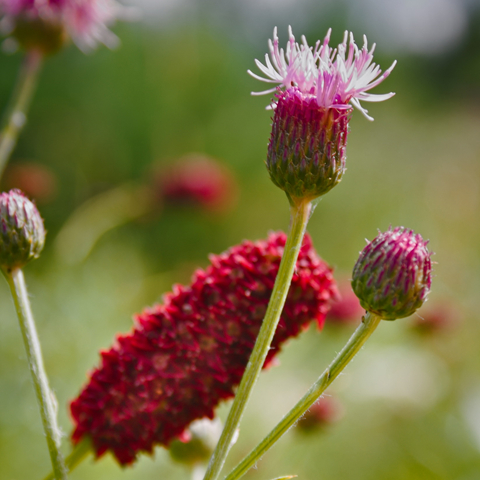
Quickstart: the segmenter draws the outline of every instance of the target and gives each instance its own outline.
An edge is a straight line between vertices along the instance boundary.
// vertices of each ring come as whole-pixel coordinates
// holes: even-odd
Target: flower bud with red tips
[[[32,259],[38,258],[44,246],[45,238],[45,231],[42,219],[34,203],[29,200],[20,190],[14,189],[0,194],[0,268],[5,272],[10,272],[25,265]]]
[[[386,320],[394,320],[412,315],[425,301],[431,287],[431,256],[421,235],[415,233],[402,227],[397,227],[379,235],[363,249],[354,267],[352,277],[352,288],[359,299],[362,307]]]

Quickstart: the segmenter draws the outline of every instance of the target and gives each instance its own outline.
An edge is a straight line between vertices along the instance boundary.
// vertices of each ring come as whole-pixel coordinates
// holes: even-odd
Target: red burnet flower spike
[[[131,333],[119,336],[112,348],[102,353],[101,365],[92,372],[88,383],[78,397],[71,404],[71,413],[75,423],[73,440],[76,444],[85,437],[90,438],[97,458],[109,449],[123,466],[132,463],[140,451],[151,453],[156,444],[168,446],[172,440],[182,437],[190,422],[204,417],[213,418],[215,408],[221,400],[232,398],[242,376],[262,322],[278,270],[286,239],[285,233],[271,233],[266,241],[244,242],[219,255],[211,255],[211,266],[195,273],[189,286],[175,286],[172,293],[166,295],[163,304],[147,309],[136,317],[136,325]],[[317,255],[307,234],[300,251],[296,269],[278,328],[264,366],[270,363],[286,340],[296,336],[314,320],[322,328],[331,297],[337,294],[331,270]]]

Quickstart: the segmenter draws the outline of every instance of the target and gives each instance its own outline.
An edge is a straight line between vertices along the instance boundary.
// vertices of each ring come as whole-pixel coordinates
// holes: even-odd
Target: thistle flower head
[[[21,268],[31,260],[38,257],[43,249],[45,238],[45,233],[43,221],[36,207],[21,191],[14,189],[0,194],[0,268],[7,273],[17,268]]]
[[[354,267],[352,277],[352,288],[358,297],[363,308],[388,320],[406,317],[414,313],[425,301],[431,287],[431,256],[421,235],[415,233],[402,227],[397,227],[379,235],[363,249]]]
[[[71,405],[71,413],[75,423],[74,443],[88,436],[98,457],[110,449],[122,465],[132,463],[140,451],[151,453],[155,444],[167,446],[175,439],[181,437],[192,421],[206,417],[213,418],[215,408],[221,400],[231,398],[242,377],[264,316],[277,274],[286,239],[284,233],[272,233],[266,241],[252,242],[246,241],[221,254],[210,256],[211,265],[205,270],[197,270],[189,286],[175,286],[173,292],[165,296],[163,304],[147,309],[137,317],[135,328],[130,334],[119,336],[113,347],[102,353],[101,365],[91,373],[89,382]],[[264,366],[269,364],[287,339],[297,336],[313,320],[322,326],[329,306],[329,300],[336,292],[331,270],[316,254],[307,235],[301,248],[292,282],[282,315]]]
[[[369,120],[374,120],[368,115],[368,111],[361,106],[360,101],[379,102],[391,98],[395,93],[381,95],[366,93],[382,82],[394,68],[396,61],[383,73],[378,65],[372,62],[375,44],[369,50],[366,36],[364,36],[364,45],[360,50],[354,40],[353,33],[345,31],[343,41],[335,48],[329,46],[331,29],[329,29],[323,42],[317,41],[313,47],[309,46],[303,35],[301,44],[297,43],[289,26],[289,40],[285,51],[279,47],[279,41],[276,26],[273,35],[273,41],[269,40],[270,57],[265,54],[265,65],[255,59],[257,66],[267,78],[261,77],[252,72],[248,71],[251,76],[259,80],[269,83],[277,84],[285,90],[297,89],[305,99],[313,98],[319,108],[325,109],[332,108],[343,110],[349,110],[352,105],[359,109]],[[277,86],[264,91],[251,94],[259,95],[276,92]]]
[[[369,119],[373,121],[359,101],[380,101],[388,99],[395,94],[375,95],[367,92],[383,81],[394,67],[395,63],[383,73],[377,65],[372,62],[375,44],[369,51],[365,37],[363,49],[358,48],[351,33],[346,32],[342,43],[335,49],[329,46],[331,29],[323,42],[319,41],[311,48],[303,36],[301,45],[296,42],[290,27],[286,50],[280,48],[276,27],[273,38],[269,43],[270,56],[266,53],[264,65],[256,59],[256,65],[265,77],[260,76],[250,71],[250,75],[259,80],[277,85],[270,89],[253,94],[258,95],[277,92],[271,106],[274,112],[266,165],[273,183],[286,192],[290,202],[311,200],[326,193],[339,183],[346,169],[346,146],[350,114],[354,105]]]
[[[35,48],[47,53],[53,53],[63,46],[67,37],[71,37],[81,50],[86,51],[93,49],[100,42],[113,49],[118,43],[118,38],[107,28],[118,18],[128,18],[131,14],[127,8],[123,7],[114,0],[0,0],[0,14],[4,16],[3,23],[7,34],[11,34],[27,49]]]

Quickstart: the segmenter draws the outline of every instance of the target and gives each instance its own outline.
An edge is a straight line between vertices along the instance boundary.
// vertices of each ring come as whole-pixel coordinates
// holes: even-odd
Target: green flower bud
[[[394,320],[412,315],[425,301],[431,286],[431,255],[426,248],[427,244],[420,235],[402,227],[398,227],[380,234],[365,247],[355,265],[352,276],[352,288],[359,299],[362,307],[386,320]]]
[[[0,268],[5,272],[10,272],[15,269],[21,268],[31,260],[39,257],[44,245],[45,239],[45,231],[42,219],[36,207],[21,191],[14,189],[0,194]]]

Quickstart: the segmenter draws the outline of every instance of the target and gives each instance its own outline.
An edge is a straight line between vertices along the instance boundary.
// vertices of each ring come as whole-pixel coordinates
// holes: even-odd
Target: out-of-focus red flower
[[[413,317],[412,329],[420,334],[427,335],[448,331],[454,328],[461,322],[462,313],[459,310],[455,305],[444,302],[429,305],[418,311],[418,314]]]
[[[53,171],[41,164],[33,162],[24,162],[16,164],[10,164],[7,168],[4,175],[4,183],[7,189],[17,188],[24,192],[29,197],[35,200],[37,204],[45,204],[53,200],[57,193],[57,179]]]
[[[71,413],[75,423],[73,441],[78,442],[84,437],[90,438],[97,457],[110,450],[123,465],[133,462],[140,451],[151,453],[155,444],[167,446],[174,439],[181,437],[191,422],[204,417],[213,418],[215,408],[221,400],[232,398],[242,376],[262,322],[278,270],[286,239],[284,233],[271,233],[266,241],[244,242],[219,255],[211,255],[209,268],[196,271],[189,286],[174,285],[173,293],[165,295],[163,304],[147,309],[136,317],[136,326],[130,334],[118,336],[112,348],[103,352],[100,366],[92,372],[88,383],[78,397],[71,404]],[[296,336],[314,320],[320,328],[323,324],[331,296],[337,293],[331,270],[317,255],[308,236],[306,236],[297,261],[297,266],[278,328],[264,366],[269,364],[286,340]]]
[[[154,175],[154,180],[157,194],[166,204],[177,205],[198,206],[209,211],[218,212],[224,212],[230,210],[236,202],[238,195],[238,188],[233,175],[227,167],[210,157],[198,154],[194,154],[182,158],[170,166],[160,170]]]
[[[359,323],[365,311],[361,306],[357,297],[354,293],[349,282],[341,282],[338,287],[339,293],[337,297],[332,299],[330,311],[328,312],[326,321],[331,324],[347,325],[348,324]]]
[[[338,399],[331,397],[320,397],[309,409],[298,423],[298,430],[301,432],[309,432],[318,430],[339,420],[343,415],[343,409]]]

